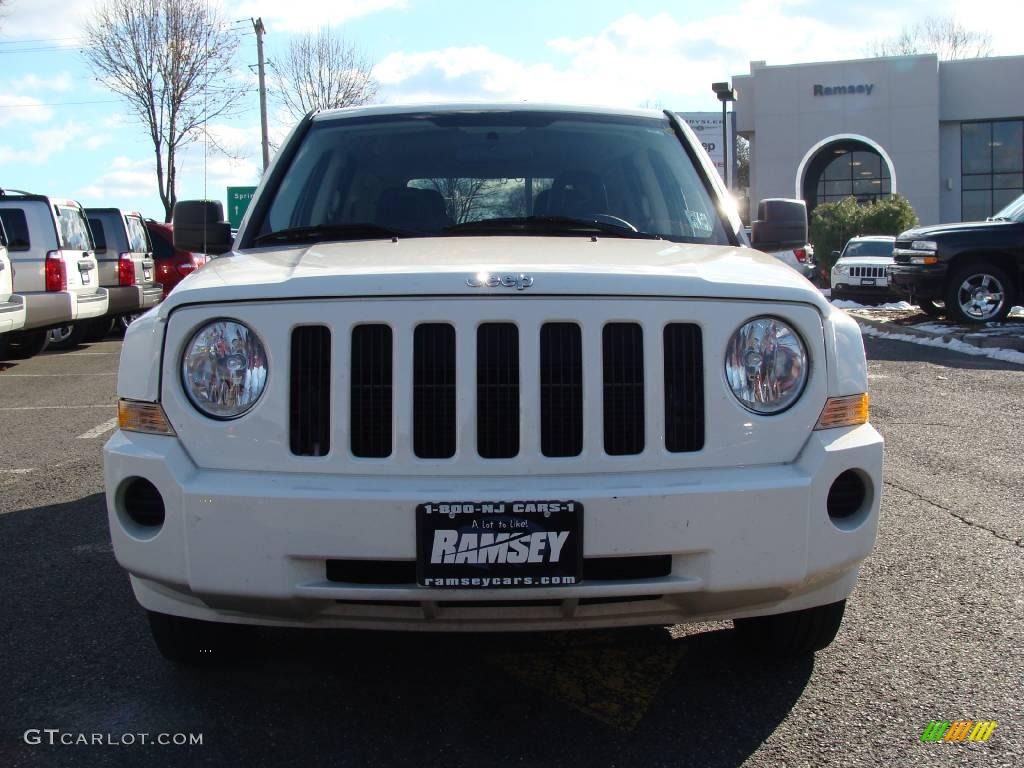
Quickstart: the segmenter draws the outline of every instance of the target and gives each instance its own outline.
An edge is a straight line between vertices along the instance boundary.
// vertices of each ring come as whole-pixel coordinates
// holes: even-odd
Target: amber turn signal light
[[[121,430],[151,434],[166,435],[172,436],[176,434],[169,422],[160,404],[147,402],[119,399],[118,404],[118,425]]]
[[[869,410],[869,396],[865,393],[855,395],[829,398],[822,411],[815,428],[817,430],[860,425],[868,422]]]

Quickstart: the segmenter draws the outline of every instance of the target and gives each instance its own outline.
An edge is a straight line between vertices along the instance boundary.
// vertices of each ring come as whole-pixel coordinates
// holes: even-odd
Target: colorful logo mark
[[[974,742],[984,742],[988,740],[997,725],[997,721],[931,721],[920,737],[921,742],[936,742],[940,741],[953,742],[969,741]]]

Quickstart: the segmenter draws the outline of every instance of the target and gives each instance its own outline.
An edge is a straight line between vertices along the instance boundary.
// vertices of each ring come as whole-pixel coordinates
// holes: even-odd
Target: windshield
[[[993,220],[1006,220],[1020,222],[1024,222],[1024,195],[1022,195],[1002,209],[993,216]]]
[[[894,240],[886,240],[884,241],[850,241],[841,256],[845,258],[850,257],[893,257]]]
[[[60,205],[55,206],[59,224],[62,247],[73,250],[89,250],[93,248],[89,229],[83,212],[77,207]]]
[[[710,193],[667,118],[593,115],[572,113],[483,111],[315,120],[280,182],[265,216],[248,235],[261,237],[292,229],[302,239],[338,239],[398,235],[525,234],[577,234],[588,229],[570,226],[573,221],[591,221],[603,236],[650,236],[685,242],[730,244]]]

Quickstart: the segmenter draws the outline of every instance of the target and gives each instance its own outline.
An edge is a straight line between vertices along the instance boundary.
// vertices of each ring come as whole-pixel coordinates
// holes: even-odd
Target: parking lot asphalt
[[[837,642],[812,659],[784,662],[740,656],[727,623],[607,632],[479,635],[258,631],[249,634],[250,653],[214,668],[180,669],[162,660],[151,643],[143,615],[111,553],[102,494],[101,449],[112,428],[119,341],[108,341],[0,367],[0,674],[0,766],[180,765],[711,766],[1015,766],[1024,763],[1024,483],[1021,471],[1024,424],[1024,367],[932,348],[867,339],[873,420],[887,441],[879,544],[864,566]],[[987,743],[922,743],[921,732],[933,720],[996,720],[998,724]],[[201,734],[201,746],[140,745],[140,734]],[[111,738],[121,744],[59,744],[63,735]],[[39,730],[39,744],[25,743],[29,730]],[[44,729],[60,729],[52,746]]]

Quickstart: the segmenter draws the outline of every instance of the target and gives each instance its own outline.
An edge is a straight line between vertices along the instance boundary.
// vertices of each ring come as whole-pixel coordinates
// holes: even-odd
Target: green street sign
[[[227,205],[228,219],[232,228],[237,229],[240,225],[243,218],[256,190],[256,186],[246,186],[242,187],[227,187]]]

